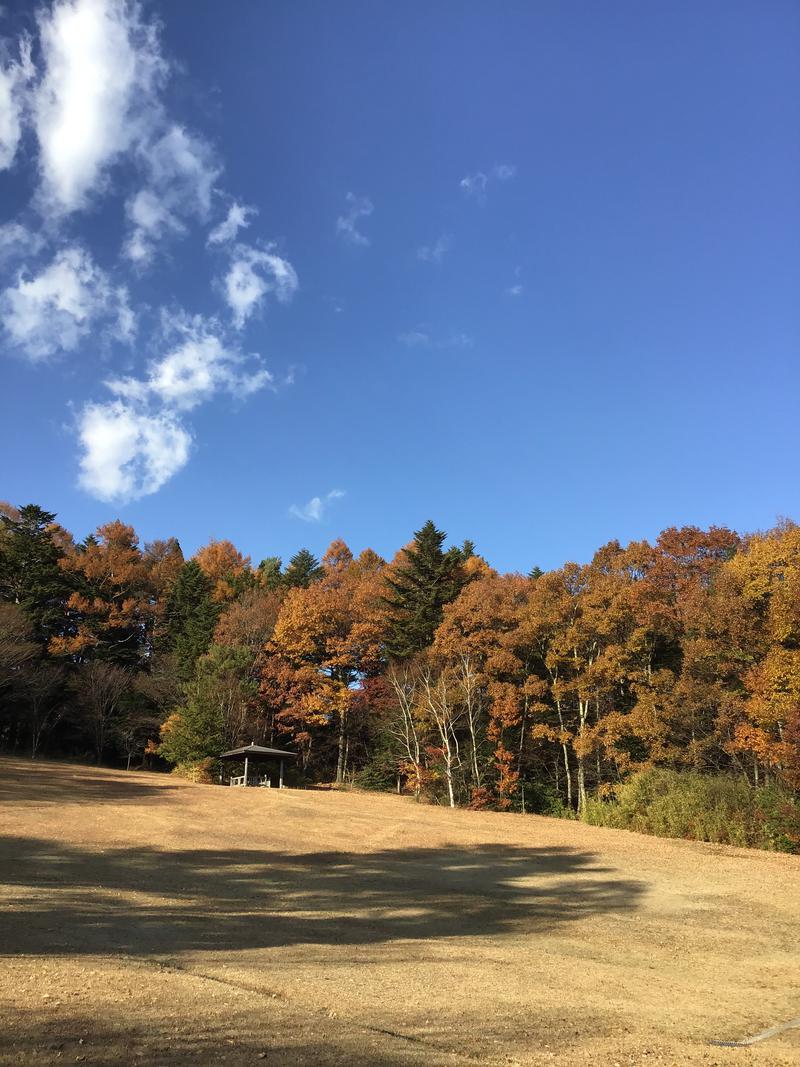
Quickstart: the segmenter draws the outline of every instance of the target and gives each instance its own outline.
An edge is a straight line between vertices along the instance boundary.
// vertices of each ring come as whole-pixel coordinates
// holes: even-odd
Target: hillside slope
[[[711,1047],[710,1040],[743,1037],[797,1016],[796,986],[800,919],[800,858],[691,843],[666,841],[551,819],[427,808],[404,798],[368,794],[228,789],[188,784],[163,776],[2,759],[0,769],[0,871],[3,910],[0,930],[1,1064],[81,1062],[340,1064],[762,1064],[772,1067],[800,1063],[800,1029],[745,1051]]]

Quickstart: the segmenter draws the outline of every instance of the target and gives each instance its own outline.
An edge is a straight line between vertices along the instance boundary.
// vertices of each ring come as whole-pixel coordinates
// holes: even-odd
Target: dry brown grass
[[[658,839],[555,820],[422,807],[402,798],[363,794],[221,789],[160,776],[5,760],[0,763],[0,874],[4,906],[0,931],[1,1063],[286,1064],[620,1064],[739,1064],[775,1066],[800,1063],[800,1030],[748,1050],[711,1048],[710,1039],[744,1036],[796,1015],[800,924],[800,858]]]

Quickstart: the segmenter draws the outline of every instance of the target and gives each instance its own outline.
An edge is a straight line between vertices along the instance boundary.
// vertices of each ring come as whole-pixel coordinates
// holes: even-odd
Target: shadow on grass
[[[252,1065],[262,1063],[291,1067],[407,1067],[420,1064],[430,1067],[484,1061],[482,1056],[464,1052],[464,1037],[455,1026],[444,1024],[433,1035],[421,1037],[361,1026],[356,1019],[332,1023],[307,1010],[288,1017],[272,1014],[269,1004],[253,1019],[235,1010],[222,1021],[208,1016],[199,1004],[191,1005],[194,1015],[185,1016],[178,1028],[175,1019],[152,1013],[142,1023],[134,1014],[114,1020],[76,1012],[56,1017],[37,1010],[21,1012],[0,1030],[0,1063],[26,1064],[82,1061],[105,1064],[211,1064]],[[552,1040],[553,1019],[541,1021],[552,1028],[543,1032],[542,1040]]]
[[[139,801],[162,797],[165,801],[181,786],[170,782],[166,774],[163,782],[153,786],[135,772],[97,770],[45,761],[23,761],[16,759],[0,763],[0,802],[11,801],[15,804],[38,805],[58,805],[66,802],[97,801],[112,803],[123,801]],[[13,773],[7,774],[9,767]]]
[[[477,937],[509,932],[535,935],[556,926],[601,913],[621,914],[634,909],[646,886],[641,882],[622,878],[611,868],[597,864],[595,854],[563,847],[519,848],[503,845],[390,849],[368,854],[325,852],[302,854],[247,849],[166,851],[142,848],[93,851],[41,839],[0,838],[0,879],[10,905],[0,916],[0,954],[35,953],[54,955],[119,952],[159,956],[195,951],[229,952],[303,944],[363,945],[409,939]]]

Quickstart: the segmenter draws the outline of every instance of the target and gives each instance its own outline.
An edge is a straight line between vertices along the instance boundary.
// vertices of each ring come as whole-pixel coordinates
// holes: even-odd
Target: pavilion
[[[258,745],[251,741],[251,744],[222,753],[219,757],[221,761],[231,760],[244,763],[244,774],[236,776],[230,776],[228,782],[229,786],[262,786],[271,787],[272,783],[271,775],[266,774],[252,773],[252,765],[262,763],[274,764],[275,760],[279,763],[278,780],[278,788],[284,788],[284,767],[286,759],[296,759],[296,753]],[[224,782],[222,770],[220,776],[220,782]]]

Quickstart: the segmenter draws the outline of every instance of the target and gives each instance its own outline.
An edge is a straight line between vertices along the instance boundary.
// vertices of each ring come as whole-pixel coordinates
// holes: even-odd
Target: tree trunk
[[[450,808],[455,808],[455,803],[453,783],[452,762],[452,754],[449,739],[445,738],[444,750],[445,752],[445,772],[448,790],[449,803]]]
[[[584,760],[582,756],[577,756],[577,773],[578,795],[578,811],[580,815],[584,812],[586,804],[586,796],[585,777]]]
[[[346,768],[347,750],[347,716],[345,711],[340,712],[340,725],[338,743],[338,755],[336,777],[336,783],[341,785],[344,781]]]
[[[577,758],[578,807],[578,813],[581,814],[585,811],[586,801],[585,768],[584,757],[581,753]],[[584,733],[589,711],[589,701],[579,699],[578,703],[579,709],[579,721],[578,738],[582,739]]]
[[[566,741],[562,741],[562,749],[565,771],[567,799],[567,806],[571,809],[573,808],[572,785],[571,773],[569,763],[568,747]],[[562,734],[564,731],[563,719],[560,700],[556,702],[558,716]]]

